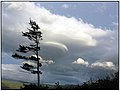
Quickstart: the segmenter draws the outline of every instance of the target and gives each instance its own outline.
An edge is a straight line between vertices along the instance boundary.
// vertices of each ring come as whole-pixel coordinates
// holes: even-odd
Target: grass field
[[[23,83],[19,82],[12,81],[6,80],[2,80],[2,82],[1,87],[2,85],[1,89],[20,89],[21,86],[23,86]]]

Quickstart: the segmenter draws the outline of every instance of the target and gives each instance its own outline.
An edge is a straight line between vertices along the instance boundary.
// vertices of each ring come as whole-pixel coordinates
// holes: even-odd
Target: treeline
[[[118,72],[114,74],[116,75],[111,79],[110,77],[106,77],[105,79],[100,79],[93,82],[92,82],[89,81],[84,83],[80,86],[78,86],[74,89],[84,89],[89,90],[89,89],[93,90],[92,89],[97,90],[101,89],[99,90],[118,90],[119,88],[119,73]]]
[[[41,85],[40,87],[36,87],[38,86],[34,84],[25,85],[24,83],[24,87],[21,87],[21,89],[28,89],[26,90],[31,89],[35,89],[33,90],[38,89],[45,89],[43,90],[52,89],[57,89],[61,90],[59,89],[63,90],[61,89],[66,90],[64,89],[69,90],[81,90],[79,89],[84,90],[118,90],[119,88],[119,73],[117,73],[119,72],[115,73],[113,78],[107,77],[103,79],[99,79],[95,81],[90,80],[86,82],[85,82],[81,85],[66,85],[68,86],[64,85],[60,85],[59,82],[55,83],[56,84],[52,87],[50,87],[49,85],[45,85],[43,86]]]

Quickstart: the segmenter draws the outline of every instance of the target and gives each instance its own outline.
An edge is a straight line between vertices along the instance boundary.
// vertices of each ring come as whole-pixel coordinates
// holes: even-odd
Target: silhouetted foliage
[[[24,65],[20,67],[22,68],[29,71],[29,70],[34,68],[34,66],[30,65],[26,63],[24,64],[22,64]]]
[[[62,86],[58,83],[60,82],[56,82],[55,85],[56,88],[54,89],[62,89]]]
[[[40,67],[43,65],[39,62],[40,58],[37,56],[39,56],[39,52],[38,51],[40,50],[39,43],[40,45],[40,40],[42,40],[42,35],[41,31],[37,30],[41,28],[36,23],[36,22],[31,20],[31,18],[29,23],[31,27],[31,29],[28,28],[29,31],[27,32],[22,32],[22,36],[26,37],[34,44],[27,45],[29,46],[19,45],[19,48],[15,51],[17,52],[26,53],[32,51],[33,52],[35,56],[28,56],[30,57],[20,55],[17,53],[13,54],[12,56],[13,58],[22,59],[27,60],[25,61],[31,60],[35,62],[36,62],[37,66],[38,67],[35,67],[32,65],[26,62],[27,63],[23,63],[22,67],[21,65],[20,67],[25,70],[29,71],[33,74],[37,74],[38,76],[38,87],[40,83],[39,80],[40,82],[40,76],[38,75],[42,74],[42,73],[39,68]],[[37,69],[37,71],[35,70],[33,69]],[[33,86],[34,88],[34,85]]]
[[[95,90],[99,89],[110,90],[118,90],[119,88],[119,79],[118,74],[119,76],[118,72],[116,73],[115,74],[114,78],[110,79],[110,77],[109,76],[104,79],[100,79],[95,81],[95,82],[90,83],[90,84],[86,82],[79,87],[81,89],[97,89]]]

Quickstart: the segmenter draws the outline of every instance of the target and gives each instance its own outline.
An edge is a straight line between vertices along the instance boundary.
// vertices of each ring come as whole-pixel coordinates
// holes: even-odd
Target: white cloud
[[[44,33],[45,34],[47,34],[47,37],[43,37],[47,40],[51,40],[55,39],[53,35],[64,36],[65,39],[68,38],[72,40],[73,41],[79,41],[77,42],[86,46],[96,46],[97,40],[96,41],[95,37],[99,37],[106,36],[109,31],[103,30],[99,28],[95,28],[94,25],[86,23],[80,20],[80,21],[73,17],[69,18],[66,18],[68,17],[53,14],[47,10],[43,7],[39,7],[34,5],[34,3],[30,3],[26,2],[23,3],[15,2],[11,3],[3,3],[3,7],[4,7],[3,11],[4,25],[8,24],[9,26],[6,28],[13,31],[15,30],[22,31],[26,30],[25,29],[25,27],[29,17],[31,17],[35,20],[36,20],[39,25],[40,25],[41,29]],[[53,36],[49,39],[48,38],[48,34]],[[5,15],[9,15],[9,17],[7,19]],[[16,15],[16,18],[14,19],[13,15]],[[60,41],[60,39],[56,39],[56,41]],[[11,18],[14,21],[13,23],[11,20]]]
[[[4,32],[8,32],[9,31],[10,33],[2,33],[4,34],[3,39],[6,39],[3,41],[4,49],[5,50],[7,49],[14,50],[12,49],[16,47],[14,45],[18,44],[18,41],[20,42],[25,39],[21,37],[21,31],[26,31],[28,26],[29,17],[30,17],[38,23],[43,33],[43,44],[47,45],[48,46],[54,46],[55,49],[57,45],[58,46],[64,51],[69,51],[70,53],[74,53],[73,51],[80,53],[85,52],[87,55],[87,50],[89,54],[89,51],[94,51],[95,55],[96,55],[98,52],[99,56],[104,55],[105,52],[103,51],[108,51],[107,47],[108,48],[112,48],[109,51],[113,50],[117,46],[112,44],[116,44],[116,40],[113,41],[109,38],[116,39],[116,35],[118,34],[114,31],[101,29],[102,28],[97,28],[93,25],[85,22],[81,19],[77,20],[75,17],[67,18],[67,17],[54,14],[53,14],[42,6],[35,6],[35,4],[30,2],[5,2],[1,5],[3,5],[3,19],[4,21],[2,25],[3,25],[3,28]],[[85,48],[89,48],[89,47],[93,47],[92,50],[89,49],[89,50]],[[17,43],[12,43],[12,40]],[[63,52],[59,54],[66,54]],[[11,45],[11,47],[7,47],[10,45]],[[11,36],[15,35],[14,36],[14,37]],[[18,39],[17,40],[17,41],[14,40]],[[10,41],[11,41],[11,42],[7,42]],[[6,26],[7,24],[7,28]],[[102,51],[101,49],[102,47]]]
[[[51,64],[56,63],[52,60],[46,60],[45,62],[49,64]]]
[[[94,68],[98,67],[108,69],[117,70],[117,68],[113,62],[107,61],[102,62],[98,61],[95,62],[90,64],[89,62],[84,60],[85,59],[79,58],[75,61],[71,63],[73,64],[86,65],[86,67],[90,68]]]
[[[88,66],[90,64],[88,62],[83,60],[82,58],[78,58],[77,60],[72,63],[75,64],[80,64]]]
[[[49,66],[47,65],[50,64],[56,63],[52,60],[46,60],[44,59],[40,56],[38,56],[38,58],[40,58],[39,62],[42,63],[43,66],[47,66],[45,65]],[[22,63],[27,63],[32,65],[36,67],[37,67],[37,61],[29,60],[27,62],[25,61]],[[35,55],[30,55],[32,56],[36,58],[37,58],[37,56]]]
[[[96,62],[91,64],[91,67],[101,67],[111,69],[116,70],[116,68],[114,64],[112,63],[114,62],[110,62],[109,61],[105,62]]]
[[[48,42],[44,42],[43,44],[55,46],[62,48],[63,50],[67,52],[68,50],[67,46],[61,43],[50,41],[46,41]]]
[[[63,4],[62,7],[66,9],[70,7],[69,5],[65,4]]]
[[[73,50],[76,52],[80,53],[84,52],[87,54],[87,51],[94,51],[95,55],[98,54],[96,53],[101,54],[98,56],[104,55],[104,54],[107,49],[108,48],[112,48],[108,51],[114,50],[112,49],[117,48],[115,47],[117,46],[112,44],[116,44],[116,40],[113,41],[109,38],[116,39],[116,38],[117,33],[115,31],[100,29],[102,28],[97,28],[93,25],[85,22],[84,23],[82,19],[77,20],[75,17],[67,18],[67,17],[54,14],[53,14],[42,6],[35,6],[35,4],[30,2],[5,2],[1,5],[3,5],[3,19],[4,21],[2,25],[3,25],[3,28],[4,32],[8,32],[9,31],[10,33],[2,33],[4,34],[3,43],[4,49],[2,50],[6,50],[15,48],[14,44],[18,44],[18,40],[20,43],[22,39],[23,40],[25,39],[19,36],[21,36],[21,31],[26,31],[28,26],[29,17],[30,17],[38,23],[43,33],[43,42],[45,45],[49,46],[51,45],[55,47],[59,45],[59,49],[60,48],[67,51],[67,49],[70,53],[74,53]],[[89,50],[85,48],[90,48],[88,47],[92,47],[92,50],[89,49]],[[48,41],[45,44],[44,42]],[[15,43],[11,42],[14,41]],[[25,43],[23,42],[22,42],[23,44]],[[7,28],[6,26],[7,24]],[[14,34],[14,38],[13,36]],[[16,40],[17,38],[17,42]],[[75,49],[76,47],[76,51]]]
[[[118,23],[117,22],[113,22],[111,23],[115,26],[118,26]]]

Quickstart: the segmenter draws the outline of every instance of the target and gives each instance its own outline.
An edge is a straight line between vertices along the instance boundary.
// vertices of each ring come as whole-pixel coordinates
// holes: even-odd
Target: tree
[[[29,25],[32,27],[30,29],[28,28],[29,31],[27,32],[22,32],[22,36],[26,37],[33,43],[27,46],[21,45],[19,45],[19,49],[15,50],[18,52],[25,53],[27,53],[31,51],[35,54],[35,56],[33,55],[28,57],[26,56],[21,55],[17,53],[13,54],[12,57],[20,59],[22,59],[27,60],[25,61],[31,60],[35,62],[37,66],[36,67],[26,62],[22,64],[24,65],[21,66],[22,69],[29,71],[33,74],[37,74],[38,80],[38,88],[40,85],[40,74],[42,74],[41,70],[40,72],[40,68],[42,65],[43,64],[39,62],[40,58],[39,57],[40,45],[39,47],[40,41],[41,39],[42,41],[42,32],[38,30],[41,28],[37,25],[39,24],[36,24],[36,22],[30,19]]]

